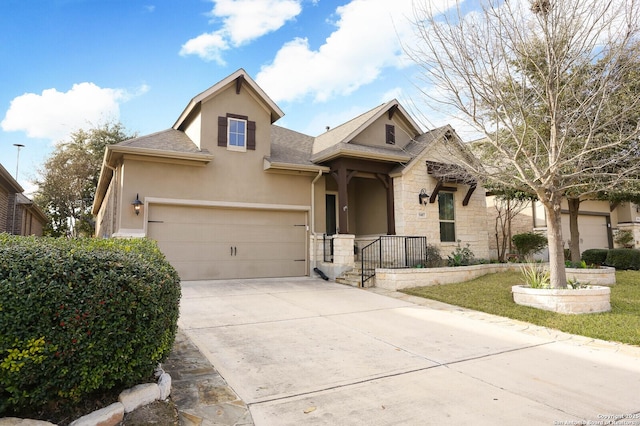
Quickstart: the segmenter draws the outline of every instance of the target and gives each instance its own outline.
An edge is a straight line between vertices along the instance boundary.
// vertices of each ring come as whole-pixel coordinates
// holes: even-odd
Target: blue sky
[[[32,180],[57,142],[67,140],[70,132],[112,120],[122,122],[128,130],[142,135],[170,128],[191,98],[240,68],[244,68],[286,114],[277,124],[311,135],[316,135],[388,100],[398,98],[425,130],[452,121],[443,114],[429,113],[416,88],[418,69],[404,56],[400,42],[411,45],[415,37],[411,23],[412,0],[22,0],[4,0],[0,8],[0,147],[0,163],[13,175],[16,169],[17,149],[13,144],[21,144],[18,182],[29,192],[33,189]]]

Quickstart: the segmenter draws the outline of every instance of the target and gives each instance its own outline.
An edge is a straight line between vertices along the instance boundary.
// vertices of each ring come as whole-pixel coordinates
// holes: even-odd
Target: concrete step
[[[356,287],[362,287],[361,278],[362,280],[362,273],[360,268],[355,268],[351,270],[344,273],[340,276],[336,277],[335,281],[342,284],[350,285]],[[372,280],[368,280],[363,287],[372,287]]]

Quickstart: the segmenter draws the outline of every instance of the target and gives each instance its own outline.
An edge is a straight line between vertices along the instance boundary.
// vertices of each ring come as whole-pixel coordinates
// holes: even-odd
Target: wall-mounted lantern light
[[[132,203],[134,211],[136,215],[139,215],[143,202],[139,200],[139,198],[138,194],[136,194],[136,198]]]
[[[422,188],[419,195],[419,204],[422,205],[426,205],[428,202],[429,195],[426,193],[426,189],[424,188]]]

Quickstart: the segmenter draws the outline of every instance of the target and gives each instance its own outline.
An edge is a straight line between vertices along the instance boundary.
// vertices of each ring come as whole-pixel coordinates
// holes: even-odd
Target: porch
[[[399,236],[391,235],[369,236],[359,236],[342,234],[328,235],[324,234],[314,245],[320,251],[313,254],[321,256],[315,264],[319,269],[331,279],[337,282],[358,287],[369,287],[373,286],[376,270],[381,268],[392,269],[420,268],[428,263],[427,239],[423,236]]]

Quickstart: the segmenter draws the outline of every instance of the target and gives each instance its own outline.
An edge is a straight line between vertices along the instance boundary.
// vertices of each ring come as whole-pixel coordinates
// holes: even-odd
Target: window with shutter
[[[253,121],[249,121],[247,116],[228,113],[225,117],[218,117],[218,146],[225,147],[229,150],[237,151],[256,150],[256,123]]]
[[[389,144],[395,144],[395,127],[396,126],[387,124],[386,127],[386,143]]]

